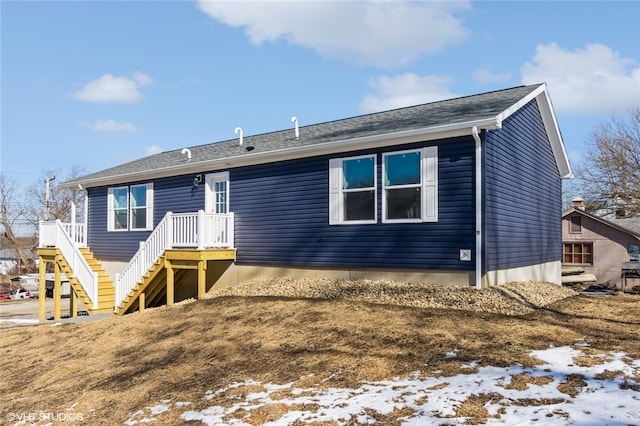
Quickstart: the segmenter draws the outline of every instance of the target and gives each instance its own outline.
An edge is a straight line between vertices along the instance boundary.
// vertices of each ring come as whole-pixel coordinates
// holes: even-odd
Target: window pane
[[[227,181],[221,181],[219,182],[215,182],[214,187],[215,199],[214,197],[215,205],[215,213],[227,213]]]
[[[127,207],[127,192],[128,194],[127,188],[117,188],[113,190],[113,205],[114,209],[128,208]]]
[[[141,186],[131,186],[131,208],[140,207],[144,207],[147,205],[146,198],[146,185]]]
[[[374,191],[360,191],[354,192],[344,193],[344,218],[346,221],[365,220],[374,220],[375,209],[374,196]]]
[[[390,186],[399,185],[416,184],[420,184],[420,152],[410,152],[393,155],[385,155],[385,185]]]
[[[131,229],[146,229],[146,216],[147,208],[138,208],[136,209],[132,209],[132,218]]]
[[[580,233],[581,231],[581,217],[579,216],[571,216],[570,219],[570,232],[575,233]]]
[[[113,212],[114,216],[114,229],[127,229],[127,210],[125,209],[123,210],[116,210]]]
[[[370,188],[374,186],[374,157],[369,157],[367,158],[362,158],[347,160],[343,161],[343,189]]]
[[[412,219],[421,217],[420,206],[420,188],[406,188],[404,189],[390,189],[386,190],[386,217],[389,219],[405,219],[410,218]]]

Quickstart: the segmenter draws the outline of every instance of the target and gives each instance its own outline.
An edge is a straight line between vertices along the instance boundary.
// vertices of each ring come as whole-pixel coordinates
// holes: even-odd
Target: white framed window
[[[107,231],[153,230],[153,183],[146,184],[108,188],[108,194],[107,205],[108,209],[107,216]]]
[[[382,199],[383,223],[437,222],[438,218],[437,161],[437,147],[428,147],[422,149],[387,153],[383,153],[382,172]]]
[[[336,159],[330,159],[329,170],[329,189],[330,193],[329,200],[329,224],[363,224],[376,223],[377,219],[376,201],[377,197],[376,172],[376,155],[371,155]]]

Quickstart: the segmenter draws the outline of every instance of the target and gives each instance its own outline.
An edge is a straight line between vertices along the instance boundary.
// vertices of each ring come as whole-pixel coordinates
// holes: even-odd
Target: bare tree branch
[[[609,121],[600,125],[591,135],[592,140],[588,146],[584,156],[585,161],[578,170],[578,174],[584,184],[585,196],[591,203],[600,203],[617,204],[621,210],[617,213],[628,216],[640,214],[640,105],[630,109],[629,114],[622,116],[612,116]]]
[[[16,180],[0,173],[0,225],[2,228],[3,236],[16,251],[19,260],[24,266],[28,266],[33,263],[33,259],[27,255],[18,238],[17,234],[20,223],[26,216],[26,209],[21,201],[17,198],[18,188]]]

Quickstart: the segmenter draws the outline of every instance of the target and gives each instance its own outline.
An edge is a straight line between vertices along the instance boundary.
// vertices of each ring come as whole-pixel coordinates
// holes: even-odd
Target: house
[[[71,285],[86,306],[98,312],[114,308],[118,314],[191,296],[202,297],[209,288],[262,277],[390,278],[403,281],[442,282],[479,287],[524,280],[561,282],[561,180],[572,174],[545,83],[519,87],[300,127],[295,116],[286,130],[249,136],[238,126],[233,139],[164,152],[64,182],[65,187],[86,191],[85,218],[67,223],[41,222],[39,252],[41,269],[48,263],[71,277]]]
[[[28,269],[21,259],[19,252],[14,248],[5,248],[0,250],[0,275],[17,274],[23,273],[24,271]],[[23,246],[22,248],[22,252],[26,257],[27,262],[35,258],[34,251]]]
[[[595,275],[598,284],[608,284],[622,289],[621,274],[622,264],[631,261],[638,261],[638,254],[640,246],[640,218],[606,219],[585,211],[584,200],[578,197],[572,200],[572,208],[562,214],[563,267],[581,267],[585,273]]]
[[[0,275],[6,275],[18,265],[18,255],[15,249],[0,249]]]

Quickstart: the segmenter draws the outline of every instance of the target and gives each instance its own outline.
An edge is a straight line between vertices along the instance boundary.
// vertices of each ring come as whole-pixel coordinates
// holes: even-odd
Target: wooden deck
[[[90,314],[111,313],[121,315],[150,307],[164,304],[172,306],[175,302],[175,288],[183,281],[194,281],[193,277],[195,273],[196,288],[195,293],[198,299],[204,298],[206,290],[208,263],[212,261],[226,262],[230,265],[236,259],[236,249],[169,249],[152,265],[135,287],[125,298],[119,306],[115,306],[115,292],[114,283],[88,249],[80,249],[92,270],[98,274],[98,303],[96,307],[74,275],[71,267],[56,247],[37,249],[40,262],[40,294],[45,295],[45,275],[47,264],[52,263],[56,274],[56,283],[54,287],[54,319],[61,318],[60,305],[61,307],[60,277],[62,273],[67,275],[71,289],[70,316],[77,316],[78,299],[82,302]],[[40,301],[40,321],[44,323],[45,309],[44,296]]]

